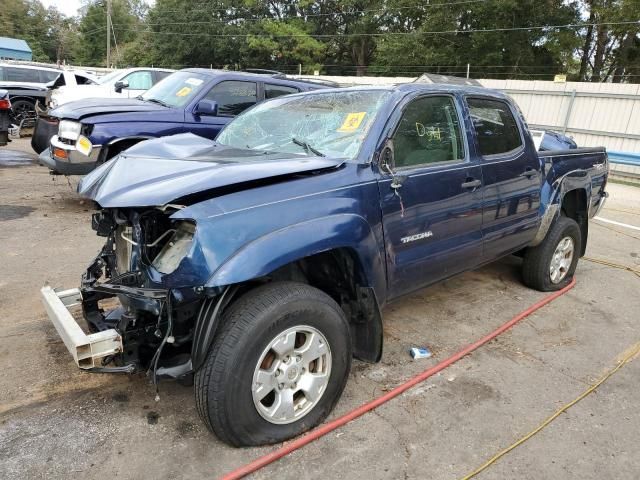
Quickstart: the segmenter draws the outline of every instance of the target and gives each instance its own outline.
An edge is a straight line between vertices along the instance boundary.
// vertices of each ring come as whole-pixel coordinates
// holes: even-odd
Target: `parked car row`
[[[523,283],[542,292],[562,289],[571,282],[579,259],[585,254],[590,219],[597,215],[607,197],[608,159],[604,148],[539,151],[514,101],[497,91],[467,86],[424,84],[318,90],[319,85],[269,76],[190,69],[168,76],[137,99],[71,102],[51,111],[59,130],[53,137],[51,168],[95,169],[82,179],[77,191],[93,205],[92,227],[106,243],[84,272],[78,289],[56,290],[46,285],[40,292],[48,314],[79,368],[92,372],[148,372],[153,380],[171,378],[194,383],[195,404],[203,421],[220,439],[234,446],[261,445],[283,441],[314,427],[330,414],[348,381],[352,357],[372,362],[380,360],[383,346],[382,307],[423,287],[512,254],[522,257]],[[92,334],[85,334],[67,308],[79,304]],[[117,143],[159,136],[121,150]],[[106,299],[119,299],[119,307],[105,310]]]
[[[28,65],[19,65],[7,63],[0,63],[0,88],[7,90],[12,102],[12,112],[11,119],[12,123],[19,126],[25,119],[31,118],[35,119],[36,104],[47,105],[49,90],[63,86],[72,87],[96,83],[96,77],[86,72],[79,70],[70,70]]]
[[[40,162],[50,168],[52,172],[64,174],[85,174],[141,140],[180,133],[190,132],[213,140],[224,125],[243,111],[259,102],[284,95],[323,88],[327,85],[309,81],[294,80],[273,75],[203,69],[187,69],[168,75],[169,71],[155,71],[143,69],[132,69],[124,72],[116,72],[101,84],[85,87],[88,92],[104,93],[112,91],[111,87],[101,90],[104,86],[115,85],[116,91],[125,87],[130,99],[114,98],[110,95],[69,102],[40,115],[32,139],[32,147],[40,156]],[[145,92],[131,87],[149,87],[152,81],[166,77]],[[75,95],[86,94],[80,88],[70,89]],[[66,90],[61,89],[61,96],[66,95]]]

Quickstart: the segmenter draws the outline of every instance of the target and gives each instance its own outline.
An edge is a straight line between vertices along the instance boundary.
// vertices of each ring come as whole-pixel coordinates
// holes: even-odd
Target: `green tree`
[[[578,52],[580,56],[580,66],[578,76],[580,80],[596,82],[610,81],[617,83],[624,81],[639,81],[636,75],[640,74],[640,24],[638,20],[640,13],[640,0],[584,0],[581,6],[584,11],[588,12],[588,23],[596,25],[587,27],[582,34],[583,40]],[[629,20],[637,20],[631,24]]]
[[[106,61],[106,43],[107,37],[106,14],[106,0],[87,0],[84,5],[84,14],[81,18],[79,28],[80,39],[77,51],[77,58],[80,63],[87,65],[104,65]],[[139,2],[133,3],[129,0],[112,0],[111,13],[111,18],[113,25],[111,36],[111,47],[114,60],[119,58],[119,49],[128,43],[134,41],[139,34],[141,20],[137,15],[135,8]]]

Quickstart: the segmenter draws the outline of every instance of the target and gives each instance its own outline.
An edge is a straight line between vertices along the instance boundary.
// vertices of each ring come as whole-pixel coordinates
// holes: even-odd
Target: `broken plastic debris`
[[[410,349],[410,353],[413,359],[417,359],[428,358],[432,356],[432,353],[428,348],[424,347],[414,347]]]

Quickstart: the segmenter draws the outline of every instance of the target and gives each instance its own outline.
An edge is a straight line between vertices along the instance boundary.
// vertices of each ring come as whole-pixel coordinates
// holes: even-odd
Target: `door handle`
[[[537,175],[537,171],[529,167],[519,176],[530,178],[535,175]]]
[[[482,183],[481,180],[468,178],[465,182],[460,185],[464,189],[474,189],[481,186]]]

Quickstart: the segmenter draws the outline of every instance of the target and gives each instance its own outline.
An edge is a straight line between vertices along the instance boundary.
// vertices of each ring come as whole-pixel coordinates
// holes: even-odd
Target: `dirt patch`
[[[6,221],[19,219],[25,217],[36,210],[32,207],[20,205],[0,205],[0,221]]]

